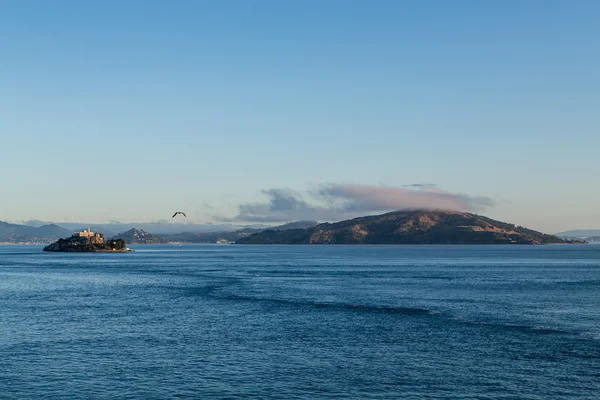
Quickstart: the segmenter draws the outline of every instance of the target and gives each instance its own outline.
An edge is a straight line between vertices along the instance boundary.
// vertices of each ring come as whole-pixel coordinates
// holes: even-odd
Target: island
[[[66,238],[62,238],[55,242],[43,248],[43,251],[52,252],[108,252],[112,253],[117,252],[127,252],[134,251],[126,247],[126,241],[119,239],[105,241],[103,234],[93,232],[89,229],[74,233],[71,237]]]
[[[361,217],[335,223],[322,223],[310,228],[285,230],[268,230],[250,235],[235,242],[238,244],[549,244],[584,243],[584,241],[563,239],[553,235],[549,235],[512,224],[498,221],[480,215],[462,212],[415,210],[411,211],[397,211],[379,215]]]

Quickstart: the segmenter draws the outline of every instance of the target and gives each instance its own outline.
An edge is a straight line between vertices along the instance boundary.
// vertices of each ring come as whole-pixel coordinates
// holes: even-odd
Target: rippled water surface
[[[133,246],[137,252],[126,254],[47,254],[36,246],[0,246],[0,398],[103,398],[154,399],[178,398],[351,399],[433,398],[446,399],[598,399],[600,391],[600,246],[319,246],[164,245],[158,246]]]

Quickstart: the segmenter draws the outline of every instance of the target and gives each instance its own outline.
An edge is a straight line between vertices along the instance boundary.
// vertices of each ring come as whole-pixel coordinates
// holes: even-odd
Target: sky
[[[325,220],[419,206],[470,211],[547,232],[600,227],[599,143],[600,139],[600,2],[594,1],[349,1],[104,1],[100,2],[0,0],[0,220],[88,222],[168,220],[175,210],[185,211],[191,223],[252,223],[315,218]]]

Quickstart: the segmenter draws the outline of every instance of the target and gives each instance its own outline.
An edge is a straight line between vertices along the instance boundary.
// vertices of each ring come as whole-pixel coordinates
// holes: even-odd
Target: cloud
[[[281,222],[293,220],[313,219],[322,218],[327,214],[328,210],[327,208],[311,205],[304,200],[301,194],[290,189],[271,189],[262,191],[270,200],[265,203],[248,203],[239,205],[239,214],[231,220],[235,221],[258,222]]]
[[[475,197],[463,194],[448,193],[432,185],[421,186],[418,190],[400,187],[344,184],[329,184],[320,188],[318,194],[327,199],[342,202],[344,211],[354,211],[361,212],[391,210],[405,210],[418,209],[441,210],[471,211],[487,208],[493,204],[491,199],[483,197]]]
[[[400,187],[419,188],[437,188],[437,184],[427,183],[423,184],[411,184],[403,185]]]
[[[276,188],[262,191],[269,201],[254,203],[247,203],[239,205],[239,212],[235,217],[227,220],[238,222],[280,222],[302,220],[335,221],[371,213],[378,213],[399,210],[411,210],[422,209],[435,210],[478,211],[492,206],[493,202],[490,198],[470,196],[465,194],[449,193],[432,184],[416,184],[399,187],[347,184],[327,184],[319,187],[311,196],[315,202],[307,202],[300,193],[290,189]]]

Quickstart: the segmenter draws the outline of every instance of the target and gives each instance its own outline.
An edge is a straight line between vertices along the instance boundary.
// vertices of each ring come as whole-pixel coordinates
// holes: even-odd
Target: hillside
[[[197,243],[215,243],[220,240],[225,240],[231,242],[236,242],[251,235],[265,231],[265,229],[242,228],[234,231],[198,232],[185,232],[177,234],[167,235],[162,235],[170,242]],[[278,231],[284,231],[296,229],[310,228],[319,224],[315,221],[297,221],[270,228],[267,229]]]
[[[135,229],[131,229],[127,231],[114,236],[112,240],[121,239],[128,243],[133,244],[163,244],[168,242],[167,240],[159,236],[151,234],[142,230]]]
[[[294,221],[296,222],[291,222],[281,225],[269,228],[266,228],[261,231],[268,230],[277,230],[282,231],[294,229],[303,229],[312,228],[318,225],[318,221]]]
[[[13,243],[28,242],[33,242],[48,243],[65,236],[70,236],[72,232],[57,225],[53,224],[45,225],[37,227],[8,223],[0,221],[0,242],[9,242]]]
[[[562,237],[577,238],[581,238],[594,237],[592,236],[599,237],[600,235],[600,230],[594,229],[590,229],[592,230],[573,230],[562,232],[556,233],[556,236]]]
[[[569,243],[570,241],[485,217],[475,214],[456,212],[412,211],[399,211],[380,215],[362,217],[331,224],[327,222],[308,229],[296,229],[284,231],[269,230],[251,235],[236,242],[240,244],[534,244]]]

